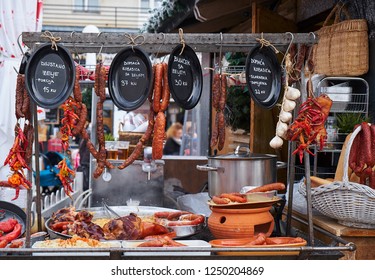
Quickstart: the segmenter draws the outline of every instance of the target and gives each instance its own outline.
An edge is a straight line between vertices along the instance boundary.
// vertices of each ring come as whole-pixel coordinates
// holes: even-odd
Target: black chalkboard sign
[[[31,97],[40,107],[50,109],[56,108],[64,102],[70,95],[74,86],[75,74],[75,64],[68,51],[62,46],[58,45],[58,50],[51,49],[51,44],[44,44],[32,54],[26,65],[25,74],[25,82],[27,90]]]
[[[60,119],[59,118],[59,108],[55,108],[57,109],[46,109],[45,112],[45,121],[44,119],[45,124],[59,124]]]
[[[171,52],[168,64],[168,77],[169,87],[174,100],[181,107],[187,110],[194,108],[197,104],[199,102],[202,91],[202,79],[203,81],[201,66],[198,58],[193,49],[186,45],[185,46],[179,45]],[[182,47],[184,52],[181,53]]]
[[[246,63],[246,81],[252,98],[258,105],[267,109],[273,108],[276,104],[280,94],[281,88],[281,71],[280,64],[278,63],[276,55],[273,49],[264,46],[262,47],[259,45],[253,49],[248,55]]]
[[[134,110],[140,107],[144,103],[148,96],[152,86],[152,66],[147,54],[140,49],[136,47],[133,48],[129,47],[118,53],[113,60],[109,70],[108,85],[110,95],[115,105],[120,109],[127,111]]]

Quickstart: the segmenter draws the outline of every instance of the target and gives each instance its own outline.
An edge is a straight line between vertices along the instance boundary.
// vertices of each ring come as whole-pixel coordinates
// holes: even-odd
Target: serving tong
[[[4,209],[0,209],[0,220],[4,219],[6,214],[5,210]]]
[[[102,201],[102,205],[105,210],[109,215],[109,216],[113,215],[117,217],[115,218],[121,218],[121,216],[115,211],[104,201]]]

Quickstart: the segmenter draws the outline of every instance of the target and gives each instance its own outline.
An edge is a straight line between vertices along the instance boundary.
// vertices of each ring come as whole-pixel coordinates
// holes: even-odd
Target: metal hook
[[[290,34],[291,36],[291,40],[284,55],[282,60],[281,64],[282,66],[288,53],[292,44],[293,44],[294,38],[294,37],[293,33],[289,32],[284,33],[286,34]]]
[[[70,35],[72,42],[73,42],[73,46],[74,52],[78,58],[80,60],[78,52],[76,47],[76,43],[74,37],[73,39],[73,35],[77,32],[73,31],[72,31]]]
[[[101,56],[104,45],[104,44],[103,42],[100,48],[99,52],[97,56],[100,57]],[[100,32],[97,36],[97,38],[99,38],[103,32]]]
[[[14,71],[18,74],[19,74],[19,71],[13,66]]]
[[[24,51],[21,44],[20,44],[19,40],[22,35],[22,33],[18,36],[17,41],[17,43],[20,50],[23,56],[24,55],[25,55]]]
[[[164,45],[166,37],[164,33],[162,32],[160,33],[163,37],[162,43],[161,43],[155,56],[156,56],[157,59],[158,56],[162,46]]]
[[[221,76],[222,73],[222,55],[223,39],[223,35],[221,31],[220,34],[220,45],[219,58],[220,62],[219,60],[220,65],[219,72]]]
[[[315,42],[316,38],[316,34],[313,32],[309,32],[309,36],[311,36],[312,35],[314,39]]]

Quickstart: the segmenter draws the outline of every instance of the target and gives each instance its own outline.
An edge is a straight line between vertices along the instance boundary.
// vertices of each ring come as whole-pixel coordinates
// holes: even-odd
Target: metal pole
[[[32,217],[31,213],[32,195],[32,189],[28,189],[27,192],[26,214],[26,240],[25,244],[26,248],[30,248],[31,246],[30,240],[31,238],[31,221]],[[30,178],[32,177],[32,173],[30,170],[28,173],[28,178]]]
[[[33,117],[34,133],[34,138],[35,160],[35,175],[36,197],[36,203],[37,221],[37,225],[38,231],[42,231],[42,217],[41,213],[42,209],[41,204],[41,200],[40,179],[40,170],[39,159],[40,153],[39,149],[38,132],[38,127],[37,110],[37,106],[33,101],[32,103],[32,113]]]
[[[314,246],[314,232],[312,212],[311,191],[311,181],[310,176],[311,172],[310,163],[310,158],[309,153],[305,151],[304,154],[305,172],[306,186],[306,190],[307,210],[308,230],[308,242],[310,246]]]
[[[292,222],[293,200],[294,193],[295,171],[295,155],[292,155],[292,151],[296,150],[296,146],[295,142],[289,142],[288,145],[288,168],[287,172],[288,196],[287,220],[286,223],[286,236],[290,236],[291,234]]]

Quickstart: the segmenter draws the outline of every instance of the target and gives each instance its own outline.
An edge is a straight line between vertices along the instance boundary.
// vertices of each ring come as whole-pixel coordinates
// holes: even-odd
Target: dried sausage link
[[[23,103],[23,97],[25,86],[25,78],[23,74],[18,74],[17,77],[16,89],[15,106],[15,110],[16,118],[19,119],[25,117],[22,111]]]
[[[154,160],[161,159],[163,155],[163,145],[165,132],[165,128],[166,120],[165,115],[163,112],[159,112],[156,117],[154,129],[154,136],[152,146],[152,157]]]

